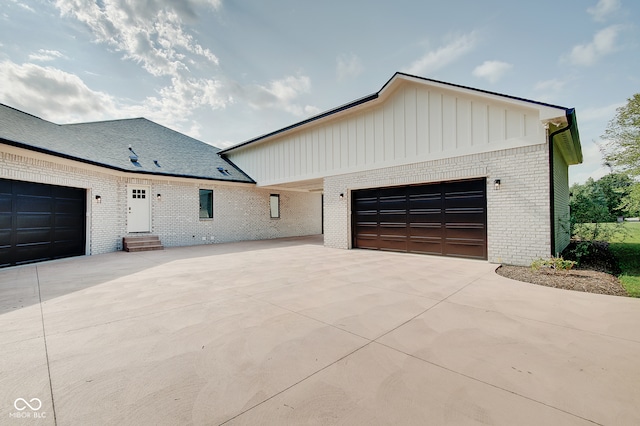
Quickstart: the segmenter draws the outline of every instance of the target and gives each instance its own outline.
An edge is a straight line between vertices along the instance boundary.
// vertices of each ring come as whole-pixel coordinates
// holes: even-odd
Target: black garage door
[[[487,259],[486,228],[486,179],[479,179],[431,184],[381,188],[354,191],[352,199],[352,216],[354,247],[360,248]]]
[[[86,201],[85,190],[81,189],[0,179],[0,267],[15,265],[45,260],[81,255],[85,254],[85,239]]]

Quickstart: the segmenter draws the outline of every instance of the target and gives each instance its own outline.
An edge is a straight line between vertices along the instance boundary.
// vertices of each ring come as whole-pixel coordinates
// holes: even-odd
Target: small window
[[[280,218],[280,205],[279,200],[280,202],[279,195],[277,194],[271,194],[270,197],[270,217],[273,218]]]
[[[133,189],[132,192],[132,198],[135,199],[145,199],[146,197],[146,190],[142,189]]]
[[[199,218],[213,218],[213,190],[205,189],[199,189],[199,205],[200,209]]]

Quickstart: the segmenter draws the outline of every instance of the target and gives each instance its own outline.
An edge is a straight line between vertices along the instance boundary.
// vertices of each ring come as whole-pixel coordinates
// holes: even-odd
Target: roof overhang
[[[552,143],[556,145],[565,159],[568,165],[582,164],[583,158],[576,118],[575,109],[567,109],[564,122],[556,123],[552,121],[549,122],[551,128],[556,129],[549,136],[550,143]]]

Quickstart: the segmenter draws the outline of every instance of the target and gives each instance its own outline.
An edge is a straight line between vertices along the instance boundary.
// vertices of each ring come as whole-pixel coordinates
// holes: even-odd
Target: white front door
[[[127,229],[129,233],[138,232],[150,232],[150,188],[147,186],[137,186],[129,185],[127,189],[128,197],[127,207],[128,211],[127,220]]]

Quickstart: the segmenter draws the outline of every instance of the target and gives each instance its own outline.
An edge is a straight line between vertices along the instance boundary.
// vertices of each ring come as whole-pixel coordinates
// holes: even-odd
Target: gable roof
[[[351,102],[280,129],[221,150],[218,154],[224,157],[236,149],[252,144],[262,142],[313,123],[379,100],[385,98],[401,81],[410,81],[426,83],[432,86],[478,95],[521,105],[529,105],[541,110],[541,119],[554,122],[558,127],[562,124],[571,128],[570,136],[574,137],[571,142],[572,148],[576,151],[574,156],[577,162],[582,162],[582,156],[578,134],[575,126],[575,110],[569,108],[498,93],[445,82],[417,76],[401,72],[396,72],[383,86],[379,91]]]
[[[217,155],[220,149],[143,118],[60,125],[39,118],[0,103],[0,142],[14,146],[116,170],[135,173],[225,181],[254,183],[255,182],[229,161]]]

